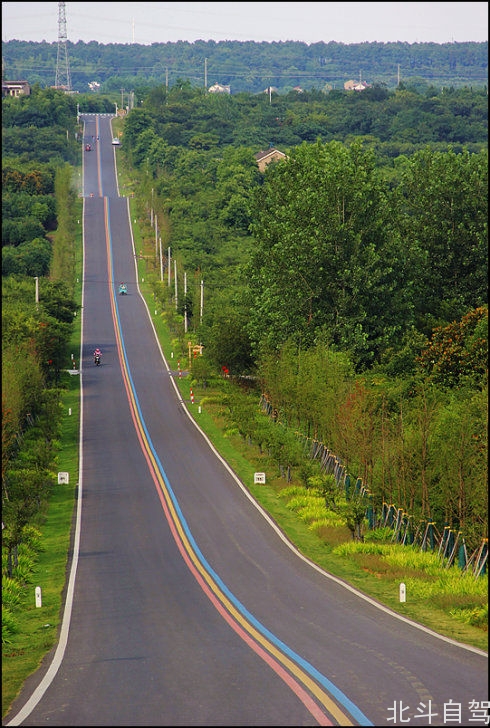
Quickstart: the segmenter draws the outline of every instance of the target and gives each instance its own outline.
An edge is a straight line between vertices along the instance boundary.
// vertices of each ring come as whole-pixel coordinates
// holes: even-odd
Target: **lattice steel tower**
[[[66,21],[65,2],[58,2],[58,38],[57,61],[56,70],[55,87],[64,90],[68,92],[72,92],[70,71],[67,46],[67,36]]]

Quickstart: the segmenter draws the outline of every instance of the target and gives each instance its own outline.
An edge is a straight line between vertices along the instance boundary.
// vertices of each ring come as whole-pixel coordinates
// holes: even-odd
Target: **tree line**
[[[209,87],[215,83],[229,85],[232,93],[261,93],[271,87],[284,94],[297,87],[306,90],[343,90],[345,81],[362,79],[372,85],[396,88],[400,82],[434,87],[488,86],[488,42],[427,43],[373,42],[346,44],[334,41],[309,44],[297,41],[266,42],[240,41],[209,41],[154,43],[150,45],[66,41],[73,90],[86,94],[89,84],[95,81],[102,93],[128,91],[143,86],[175,85],[177,79],[187,80],[195,87]],[[57,43],[10,40],[1,44],[6,77],[11,80],[28,79],[30,83],[48,87],[54,84],[57,59]]]
[[[73,186],[73,165],[80,154],[76,140],[76,111],[71,97],[50,90],[33,95],[27,104],[10,99],[3,99],[2,116],[5,121],[14,108],[18,114],[3,128],[2,167],[2,493],[4,574],[10,575],[17,558],[17,547],[26,536],[26,529],[42,518],[53,484],[53,472],[59,447],[60,401],[64,370],[69,360],[69,342],[78,308],[73,298],[75,229],[77,196]],[[26,129],[29,133],[30,143],[24,147]],[[32,117],[27,113],[32,104]]]

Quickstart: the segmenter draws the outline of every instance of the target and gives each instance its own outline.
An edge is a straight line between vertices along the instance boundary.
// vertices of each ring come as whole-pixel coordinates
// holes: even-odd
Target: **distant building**
[[[254,155],[259,167],[259,171],[263,172],[270,163],[284,160],[288,157],[284,153],[277,149],[272,147],[267,150],[258,152]]]
[[[216,83],[208,89],[209,94],[210,93],[226,93],[230,94],[231,93],[231,89],[230,85],[222,85],[218,83]]]
[[[31,91],[29,83],[26,81],[22,80],[20,81],[2,81],[2,96],[4,97],[8,96],[17,97],[23,95],[30,95]]]
[[[344,89],[347,90],[362,91],[372,86],[364,81],[356,81],[350,80],[344,83]]]

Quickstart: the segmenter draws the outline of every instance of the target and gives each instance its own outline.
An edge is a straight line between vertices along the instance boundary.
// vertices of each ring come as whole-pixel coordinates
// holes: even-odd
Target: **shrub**
[[[8,607],[4,605],[2,607],[2,644],[11,644],[11,637],[18,632],[18,627],[17,622]]]
[[[488,604],[470,609],[467,608],[450,610],[450,615],[459,621],[480,628],[488,630]]]
[[[289,486],[282,489],[279,493],[279,497],[286,499],[290,499],[296,496],[305,494],[305,487],[301,486]]]
[[[23,527],[22,532],[22,539],[21,543],[27,547],[29,547],[30,551],[35,553],[41,550],[41,534],[40,530],[33,525],[28,524]]]
[[[364,537],[364,542],[381,542],[386,543],[392,541],[393,533],[393,529],[388,526],[367,531]]]
[[[14,607],[20,604],[22,595],[22,587],[17,580],[4,576],[2,579],[2,609]]]
[[[19,553],[17,563],[13,570],[13,577],[22,583],[27,584],[31,583],[32,579],[33,569],[35,561],[31,556],[20,552],[22,544],[19,548]]]

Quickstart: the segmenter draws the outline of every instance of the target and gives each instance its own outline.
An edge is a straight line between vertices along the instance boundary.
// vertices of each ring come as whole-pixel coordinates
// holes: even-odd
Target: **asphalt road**
[[[139,294],[127,201],[118,196],[109,116],[85,116],[85,139],[94,142],[92,152],[84,152],[84,231],[85,253],[81,381],[83,389],[81,467],[71,575],[67,587],[65,615],[58,648],[27,683],[3,725],[37,726],[289,726],[328,725],[485,725],[481,701],[488,701],[488,661],[486,653],[451,642],[398,617],[302,559],[252,499],[185,412],[192,404],[181,401],[173,380],[176,375],[161,354],[144,301]],[[102,349],[102,366],[94,367],[91,353],[97,345]],[[118,296],[117,287],[123,280],[128,286],[128,296]]]

